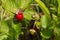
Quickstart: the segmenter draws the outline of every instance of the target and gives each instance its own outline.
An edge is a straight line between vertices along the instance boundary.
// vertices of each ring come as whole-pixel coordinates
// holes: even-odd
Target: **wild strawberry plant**
[[[60,40],[60,1],[58,0],[0,0],[0,40]]]

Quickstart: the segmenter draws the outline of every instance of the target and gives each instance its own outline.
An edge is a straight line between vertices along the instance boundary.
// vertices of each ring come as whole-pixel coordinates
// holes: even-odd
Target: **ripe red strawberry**
[[[24,12],[20,11],[15,15],[17,16],[15,16],[17,20],[22,20],[23,18],[23,13]]]

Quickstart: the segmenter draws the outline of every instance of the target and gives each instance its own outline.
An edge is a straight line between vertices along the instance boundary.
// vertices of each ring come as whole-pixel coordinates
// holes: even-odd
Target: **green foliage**
[[[56,0],[58,1],[58,13],[60,16],[60,0]]]
[[[27,1],[29,0],[1,0],[3,5],[2,5],[5,10],[8,11],[15,13],[16,13],[16,11],[20,9],[24,9],[28,7],[30,5],[31,1],[32,0]]]
[[[34,11],[30,9],[26,9],[24,12],[25,17],[24,15],[24,17],[25,19],[30,21],[31,19],[32,21],[32,16],[34,13]],[[28,17],[29,17],[29,18],[28,19]]]
[[[48,29],[45,29],[41,30],[41,36],[44,38],[49,39],[52,35],[52,30]]]
[[[50,19],[47,17],[45,16],[47,15],[43,15],[41,18],[41,24],[43,28],[47,28],[50,23]]]
[[[31,27],[32,30],[33,28],[35,32],[34,36],[32,37],[35,38],[37,37],[34,37],[36,33],[38,39],[41,40],[48,40],[52,39],[53,34],[54,35],[53,40],[60,40],[60,0],[53,0],[55,1],[51,0],[0,0],[0,40],[20,40],[17,38],[20,38],[18,37],[22,35],[22,38],[24,40],[25,40],[23,37],[24,36],[26,35],[24,34],[28,34]],[[23,10],[23,16],[24,16],[23,20],[19,21],[15,19],[15,15],[19,10]],[[37,19],[35,19],[33,17],[35,13],[36,13],[38,17],[34,17]],[[31,20],[35,20],[34,21],[31,22]],[[40,37],[38,36],[41,36],[41,39],[39,39]],[[32,31],[33,34],[33,30]],[[37,28],[34,28],[35,27]],[[25,33],[26,32],[28,33]]]
[[[45,5],[41,0],[35,0],[39,5],[39,6],[45,15],[50,18],[50,14],[49,16],[50,13],[48,9]]]

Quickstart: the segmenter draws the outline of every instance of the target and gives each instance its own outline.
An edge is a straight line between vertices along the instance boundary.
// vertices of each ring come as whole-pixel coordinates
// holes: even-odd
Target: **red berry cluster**
[[[20,11],[15,15],[17,16],[15,16],[17,20],[22,20],[23,18],[23,13],[24,12]]]

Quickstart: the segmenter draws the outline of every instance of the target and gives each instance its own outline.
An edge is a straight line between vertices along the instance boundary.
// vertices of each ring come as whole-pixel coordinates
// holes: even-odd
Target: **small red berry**
[[[19,11],[16,15],[16,19],[18,20],[22,20],[23,18],[23,12]]]

